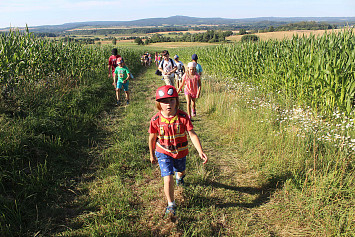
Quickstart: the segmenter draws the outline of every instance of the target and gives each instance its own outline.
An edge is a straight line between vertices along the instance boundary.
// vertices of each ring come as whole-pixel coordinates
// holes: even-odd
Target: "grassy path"
[[[130,105],[118,107],[107,113],[102,115],[101,126],[106,135],[106,139],[100,142],[94,152],[98,157],[98,170],[92,182],[83,182],[77,190],[80,194],[72,205],[80,210],[80,214],[66,221],[65,230],[54,234],[58,236],[243,236],[247,235],[258,236],[272,236],[273,232],[258,215],[258,209],[268,201],[272,190],[259,182],[257,173],[251,169],[241,156],[238,143],[229,136],[230,131],[221,124],[213,116],[209,116],[207,109],[199,109],[204,102],[204,96],[197,102],[198,114],[194,122],[195,130],[199,136],[205,151],[209,158],[209,163],[203,165],[195,149],[191,146],[187,164],[186,186],[182,188],[176,188],[176,200],[178,207],[176,220],[162,218],[166,203],[163,193],[163,185],[158,165],[150,165],[147,140],[149,120],[155,112],[154,96],[156,88],[164,84],[154,73],[155,68],[149,68],[144,74],[137,76],[137,80],[131,82],[130,86],[132,90]],[[180,97],[183,109],[186,104],[181,93]]]

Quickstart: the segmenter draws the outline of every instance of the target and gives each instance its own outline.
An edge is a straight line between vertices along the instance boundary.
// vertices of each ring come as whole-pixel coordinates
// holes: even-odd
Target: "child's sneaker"
[[[120,100],[117,100],[116,105],[117,106],[121,105],[120,104]]]
[[[176,185],[179,186],[183,186],[184,184],[184,179],[185,175],[184,175],[178,179],[176,179]]]
[[[192,117],[195,117],[196,115],[196,110],[192,110]]]
[[[170,215],[175,216],[175,212],[176,206],[168,206],[165,211],[165,216],[169,216]]]

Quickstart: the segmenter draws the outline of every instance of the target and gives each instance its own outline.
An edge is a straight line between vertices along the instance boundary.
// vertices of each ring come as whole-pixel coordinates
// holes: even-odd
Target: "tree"
[[[243,35],[241,39],[242,42],[246,42],[251,41],[255,42],[259,40],[259,37],[257,35],[253,35],[249,34],[247,35]]]
[[[112,40],[112,44],[115,45],[116,45],[117,41],[118,40],[114,37]]]
[[[244,29],[240,29],[238,34],[241,35],[247,34],[246,30]]]
[[[135,38],[134,42],[138,44],[139,45],[143,45],[144,44],[143,40],[139,37],[138,37],[136,38]]]

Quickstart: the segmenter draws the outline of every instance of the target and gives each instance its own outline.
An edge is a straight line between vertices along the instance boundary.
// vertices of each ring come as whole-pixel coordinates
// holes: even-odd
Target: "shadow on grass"
[[[192,204],[200,207],[207,206],[204,204],[208,203],[217,207],[220,208],[240,207],[245,208],[253,208],[258,207],[268,202],[269,202],[270,198],[275,191],[282,188],[286,180],[292,176],[289,174],[285,174],[287,175],[274,177],[268,180],[265,184],[260,187],[243,187],[233,186],[221,183],[215,181],[211,181],[207,180],[201,184],[202,186],[233,191],[237,194],[246,194],[251,195],[256,197],[250,202],[244,202],[240,199],[235,200],[235,202],[227,202],[222,198],[214,198],[203,196],[200,192],[199,197],[193,199],[197,201]]]

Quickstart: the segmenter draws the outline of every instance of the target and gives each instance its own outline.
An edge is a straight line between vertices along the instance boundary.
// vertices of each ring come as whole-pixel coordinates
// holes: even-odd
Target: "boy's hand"
[[[199,154],[200,158],[203,160],[203,164],[206,164],[208,160],[208,158],[206,154],[202,152],[202,153]]]
[[[152,156],[151,155],[150,160],[152,164],[156,164],[157,162],[157,158],[154,156]]]

